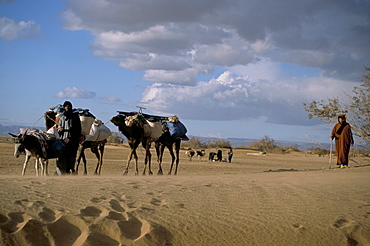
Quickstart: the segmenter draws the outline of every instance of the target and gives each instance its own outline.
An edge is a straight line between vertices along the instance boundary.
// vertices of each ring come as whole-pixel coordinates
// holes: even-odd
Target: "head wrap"
[[[69,101],[65,101],[63,105],[63,108],[67,106],[68,104],[72,109],[72,103]]]

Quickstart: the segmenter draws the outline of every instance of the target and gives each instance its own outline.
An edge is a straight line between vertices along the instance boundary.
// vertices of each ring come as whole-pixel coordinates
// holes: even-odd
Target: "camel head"
[[[117,126],[121,126],[125,125],[125,116],[121,115],[117,115],[117,116],[112,117],[112,119],[110,120],[113,124]]]

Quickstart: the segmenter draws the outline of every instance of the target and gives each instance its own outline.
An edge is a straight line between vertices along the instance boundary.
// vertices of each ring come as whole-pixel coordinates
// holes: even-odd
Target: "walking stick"
[[[330,147],[329,162],[329,169],[331,169],[332,157],[333,142],[333,139],[331,139],[330,142]]]

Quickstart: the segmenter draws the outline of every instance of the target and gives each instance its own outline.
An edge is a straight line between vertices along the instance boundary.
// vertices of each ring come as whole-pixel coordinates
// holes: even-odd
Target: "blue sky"
[[[87,108],[113,130],[118,131],[108,120],[118,111],[135,111],[137,104],[146,108],[145,113],[169,116],[177,114],[182,122],[187,126],[189,135],[227,138],[234,137],[259,139],[266,135],[276,140],[291,140],[328,142],[331,126],[325,126],[321,122],[308,119],[301,103],[336,97],[358,85],[365,66],[369,66],[370,42],[370,0],[314,0],[303,2],[288,0],[283,2],[263,0],[256,1],[196,0],[179,1],[169,0],[148,1],[78,0],[71,1],[0,0],[0,125],[30,125],[43,126],[42,114],[50,107],[70,100],[74,107]]]

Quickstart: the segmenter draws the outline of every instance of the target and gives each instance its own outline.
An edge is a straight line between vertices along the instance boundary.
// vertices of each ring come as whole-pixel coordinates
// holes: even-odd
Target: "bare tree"
[[[328,102],[323,100],[319,101],[313,101],[309,103],[303,103],[305,110],[309,113],[308,116],[310,119],[314,117],[324,120],[330,125],[336,121],[338,114],[345,113],[351,125],[354,134],[361,138],[365,144],[370,146],[370,67],[365,67],[365,74],[361,76],[363,84],[357,87],[357,86],[352,90],[353,94],[351,95],[345,92],[342,98],[336,98],[328,99]]]

